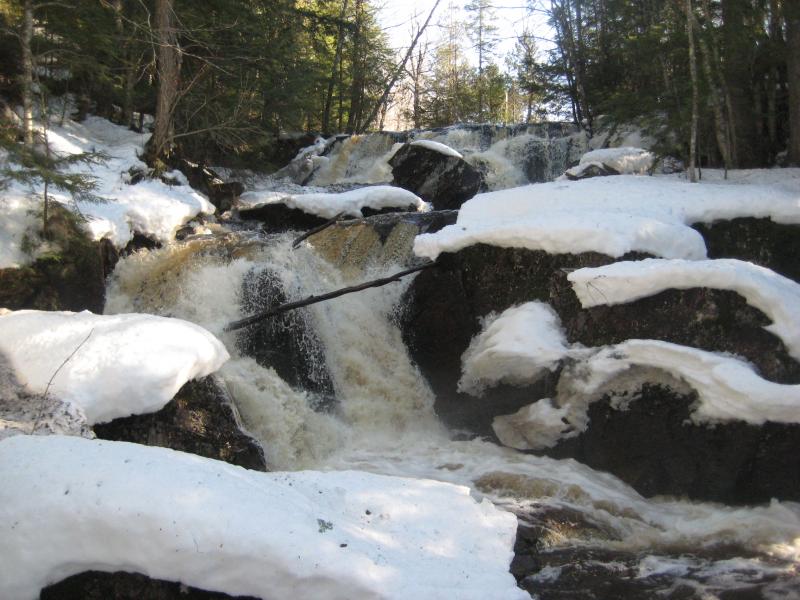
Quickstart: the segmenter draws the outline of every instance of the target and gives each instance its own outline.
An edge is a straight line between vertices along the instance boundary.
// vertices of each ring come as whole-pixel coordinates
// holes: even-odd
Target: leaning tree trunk
[[[25,0],[23,8],[23,18],[22,29],[20,37],[22,61],[22,73],[21,77],[22,83],[23,120],[24,140],[27,147],[31,148],[34,142],[33,121],[33,56],[31,47],[33,34],[33,0]]]
[[[788,151],[790,163],[800,167],[800,4],[793,0],[784,3],[785,18],[787,33],[787,66],[789,90],[789,113],[790,129]]]
[[[181,53],[178,43],[174,20],[173,0],[157,0],[155,10],[157,54],[157,74],[158,78],[157,89],[156,110],[153,134],[149,142],[146,154],[147,162],[153,166],[166,160],[171,152],[173,141],[173,115],[177,99],[181,64]]]

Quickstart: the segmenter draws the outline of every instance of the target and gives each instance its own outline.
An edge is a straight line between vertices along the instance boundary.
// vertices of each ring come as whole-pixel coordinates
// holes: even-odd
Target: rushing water
[[[337,404],[333,411],[317,411],[311,394],[288,386],[275,372],[238,353],[235,333],[223,333],[224,324],[242,317],[241,292],[248,277],[265,268],[277,273],[289,300],[337,288],[399,269],[389,258],[400,251],[383,253],[383,261],[344,255],[331,262],[330,238],[317,236],[293,250],[290,235],[265,236],[251,232],[219,233],[158,250],[134,254],[117,265],[106,312],[146,312],[183,318],[205,327],[223,339],[233,358],[220,370],[250,431],[263,443],[271,469],[358,469],[386,474],[437,479],[471,487],[476,498],[485,495],[532,523],[546,524],[542,552],[553,558],[568,550],[572,566],[580,549],[600,548],[609,554],[591,559],[604,578],[635,577],[653,583],[653,590],[674,590],[678,584],[689,586],[697,598],[715,598],[718,591],[758,583],[767,586],[766,597],[797,598],[792,582],[800,555],[800,510],[789,502],[745,509],[665,499],[646,499],[612,476],[594,471],[574,461],[530,456],[480,440],[456,441],[436,419],[431,390],[410,360],[398,329],[391,318],[410,279],[304,308],[303,316],[324,346],[324,359],[334,385]],[[545,566],[529,582],[531,586],[555,586],[567,567],[562,563]],[[547,520],[552,513],[575,517]]]
[[[460,152],[466,161],[483,173],[489,190],[502,189],[534,182],[549,181],[560,175],[586,151],[588,141],[585,135],[569,125],[552,123],[512,127],[496,126],[456,126],[434,130],[426,130],[398,133],[378,133],[332,138],[301,151],[296,159],[280,174],[292,178],[294,182],[316,186],[327,186],[335,184],[370,184],[391,182],[392,177],[391,168],[388,162],[403,142],[425,139],[443,143]]]

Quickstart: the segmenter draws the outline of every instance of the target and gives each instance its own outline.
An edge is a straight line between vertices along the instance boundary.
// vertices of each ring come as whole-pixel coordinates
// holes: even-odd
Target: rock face
[[[240,331],[237,344],[243,354],[253,357],[262,366],[271,367],[288,383],[295,388],[307,390],[318,396],[320,405],[329,405],[333,402],[334,394],[332,381],[326,365],[323,347],[314,330],[310,315],[306,309],[297,309],[263,320]],[[244,313],[254,314],[288,301],[279,276],[267,268],[259,272],[250,272],[243,285],[242,306]]]
[[[690,418],[691,406],[697,400],[696,393],[680,394],[668,387],[646,384],[632,395],[640,398],[631,400],[623,411],[613,408],[612,398],[607,395],[589,406],[590,427],[579,436],[562,441],[544,453],[555,458],[573,458],[597,470],[612,472],[644,495],[684,495],[694,499],[710,500],[732,504],[769,502],[771,498],[800,501],[800,427],[769,422],[759,428],[739,421],[711,426],[692,424]]]
[[[521,249],[506,249],[485,245],[475,245],[454,254],[445,253],[437,261],[438,267],[420,273],[411,285],[405,298],[402,331],[411,355],[436,393],[436,411],[446,424],[455,429],[466,429],[480,435],[493,437],[491,422],[494,415],[512,413],[535,399],[552,395],[557,377],[547,377],[532,388],[520,388],[505,386],[489,389],[481,399],[457,392],[457,385],[461,372],[461,357],[472,339],[480,330],[480,319],[492,312],[500,312],[515,305],[534,300],[552,303],[559,313],[578,313],[580,306],[566,277],[570,269],[598,266],[612,262],[611,258],[595,253],[576,255],[550,255],[544,252]],[[629,255],[630,260],[639,256]]]
[[[266,463],[263,451],[257,441],[244,431],[236,408],[224,387],[213,375],[205,378],[186,383],[169,403],[158,412],[115,419],[107,423],[94,425],[94,431],[98,438],[119,441],[125,441],[174,449],[224,461],[250,469],[266,471]]]
[[[211,592],[183,585],[182,583],[154,579],[138,573],[118,572],[111,573],[96,571],[88,571],[67,578],[43,589],[40,595],[40,600],[106,600],[112,598],[118,600],[219,600],[233,598],[240,600],[258,600],[254,598],[241,596],[234,597],[220,592]]]
[[[394,155],[388,163],[392,166],[393,184],[413,192],[432,204],[438,210],[457,209],[466,201],[485,189],[485,184],[481,173],[461,158],[444,154],[424,146],[405,144]]]
[[[87,310],[102,314],[105,302],[105,277],[112,270],[117,258],[116,252],[109,241],[93,242],[88,238],[74,216],[67,210],[54,203],[51,207],[50,226],[50,243],[54,250],[28,266],[17,269],[0,269],[0,307],[16,310],[25,309],[78,311]]]
[[[632,339],[657,339],[710,351],[733,353],[751,362],[765,379],[787,384],[800,384],[800,365],[788,354],[781,340],[762,328],[771,321],[734,292],[706,289],[671,290],[623,305],[582,308],[566,276],[571,269],[613,263],[613,258],[597,254],[549,255],[543,252],[476,245],[453,254],[441,254],[436,268],[420,273],[408,290],[401,328],[410,353],[436,393],[436,412],[450,428],[493,438],[492,417],[510,413],[541,398],[557,398],[560,371],[549,373],[533,385],[522,387],[500,386],[488,389],[480,399],[459,393],[457,386],[461,373],[461,357],[481,327],[480,318],[535,299],[549,303],[559,315],[569,343],[591,347],[609,345]],[[713,426],[689,424],[690,407],[696,396],[646,380],[638,390],[623,390],[638,397],[623,409],[607,395],[615,389],[606,389],[592,402],[588,429],[577,437],[561,441],[545,453],[560,458],[572,457],[592,467],[614,473],[644,495],[667,494],[731,503],[765,502],[771,498],[800,499],[800,426],[769,423],[760,428],[733,421]],[[629,255],[620,260],[638,260],[645,256]]]
[[[718,221],[711,224],[698,223],[692,226],[703,235],[706,242],[709,258],[736,258],[748,261],[771,269],[778,273],[796,281],[800,281],[800,226],[775,223],[771,219],[738,218],[728,221]]]

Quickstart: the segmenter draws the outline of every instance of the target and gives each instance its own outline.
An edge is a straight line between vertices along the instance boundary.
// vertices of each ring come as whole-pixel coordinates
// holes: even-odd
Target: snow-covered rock
[[[592,150],[584,154],[580,160],[580,164],[600,163],[610,167],[621,174],[634,174],[643,175],[648,174],[655,160],[655,155],[651,152],[645,149],[627,146],[608,148]]]
[[[696,261],[647,259],[642,261],[623,261],[600,267],[579,269],[567,275],[583,307],[620,304],[657,294],[668,289],[713,288],[733,291],[744,297],[750,305],[760,310],[774,322],[764,328],[782,339],[789,352],[795,359],[800,360],[800,284],[781,276],[770,270],[751,263],[733,259]]]
[[[546,371],[553,371],[569,351],[567,341],[561,328],[558,316],[550,306],[541,302],[531,302],[509,309],[499,315],[491,314],[484,320],[483,329],[474,339],[462,357],[462,376],[459,382],[459,390],[479,396],[487,386],[495,385],[500,382],[519,385],[533,383]]]
[[[272,191],[252,191],[242,194],[239,200],[240,209],[251,210],[274,204],[282,204],[291,209],[297,209],[324,219],[330,219],[342,213],[354,217],[363,217],[362,209],[368,208],[377,211],[388,208],[411,209],[424,212],[430,210],[430,205],[413,193],[402,188],[384,185],[365,187],[339,193],[320,193],[294,194]]]
[[[23,310],[0,315],[0,352],[6,356],[22,384],[33,393],[48,393],[81,408],[90,424],[130,415],[157,411],[163,407],[188,380],[205,376],[218,369],[229,357],[222,343],[200,326],[182,320],[141,314],[102,316],[85,311],[80,313],[35,311]]]
[[[497,509],[487,500],[476,502],[465,487],[425,480],[404,479],[352,471],[336,472],[260,473],[182,453],[126,443],[93,441],[59,436],[16,436],[0,443],[0,596],[10,600],[34,599],[45,585],[86,570],[137,571],[159,579],[176,580],[202,589],[281,600],[301,597],[429,599],[528,598],[509,572],[517,524],[515,516]]]
[[[599,252],[615,258],[635,250],[666,258],[702,259],[707,255],[702,236],[688,225],[745,217],[769,218],[778,223],[800,225],[800,169],[780,169],[781,173],[754,174],[746,179],[737,175],[728,183],[717,181],[691,184],[674,177],[652,177],[622,176],[540,184],[480,194],[461,207],[457,223],[433,234],[419,235],[415,242],[415,254],[433,259],[443,252],[455,252],[468,246],[480,243],[504,247],[518,247],[557,253]]]

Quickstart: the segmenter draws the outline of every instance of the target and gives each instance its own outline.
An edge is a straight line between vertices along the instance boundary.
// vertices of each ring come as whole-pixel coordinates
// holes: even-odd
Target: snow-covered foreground
[[[0,314],[0,354],[11,363],[20,381],[30,392],[40,394],[48,393],[79,408],[90,424],[107,421],[114,418],[157,411],[171,400],[185,382],[215,372],[230,356],[222,343],[200,326],[182,320],[142,314],[107,316],[95,315],[87,311],[79,313],[22,310]]]
[[[717,181],[692,184],[674,177],[648,177],[627,175],[537,184],[477,195],[461,207],[457,222],[435,233],[418,236],[414,247],[416,255],[433,259],[443,252],[453,252],[480,243],[504,247],[518,247],[545,251],[552,254],[597,252],[616,258],[634,250],[665,258],[702,259],[706,257],[705,240],[690,224],[742,217],[770,218],[777,223],[800,224],[800,169],[780,169],[772,171],[748,172],[750,176],[740,175],[727,182]]]
[[[0,557],[0,597],[10,600],[34,599],[43,586],[84,570],[129,570],[210,590],[275,599],[314,598],[349,599],[353,598],[442,599],[527,598],[508,571],[516,532],[516,517],[494,507],[488,500],[476,502],[465,487],[425,480],[416,480],[349,471],[333,472],[261,473],[166,449],[61,436],[39,437],[19,436],[0,442]]]
[[[50,188],[49,193],[51,198],[68,206],[76,206],[87,221],[86,226],[94,240],[109,238],[117,248],[124,247],[133,237],[134,233],[140,233],[164,243],[172,240],[177,229],[200,214],[213,214],[215,209],[205,198],[190,187],[182,174],[175,172],[167,174],[181,184],[169,186],[159,180],[145,180],[135,185],[130,185],[127,173],[132,168],[145,168],[144,163],[139,158],[149,134],[139,134],[92,115],[81,124],[67,119],[62,126],[51,124],[47,134],[53,152],[63,156],[89,152],[104,152],[111,158],[98,165],[74,165],[71,172],[81,173],[93,177],[97,187],[94,193],[105,202],[73,201],[67,193]],[[15,267],[28,263],[32,258],[22,250],[23,235],[38,224],[32,213],[42,209],[42,187],[36,185],[34,189],[13,182],[9,188],[0,192],[0,268]]]

